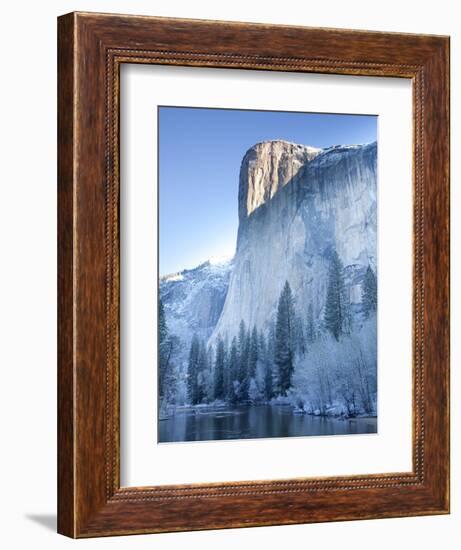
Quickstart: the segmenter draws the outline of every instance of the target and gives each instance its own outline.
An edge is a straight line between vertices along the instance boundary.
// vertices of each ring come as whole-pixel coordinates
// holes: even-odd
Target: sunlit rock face
[[[260,206],[268,201],[289,182],[296,181],[297,175],[302,167],[316,156],[322,150],[306,146],[283,141],[267,141],[256,144],[248,150],[242,161],[240,172],[239,197],[239,220],[243,221],[249,216]]]
[[[376,230],[377,144],[334,147],[322,150],[281,141],[258,143],[245,154],[241,165],[238,202],[239,220],[237,248],[223,309],[210,340],[212,344],[219,334],[231,336],[237,333],[239,323],[243,319],[248,326],[267,330],[275,315],[278,298],[286,280],[291,284],[298,314],[303,317],[312,302],[315,317],[321,320],[325,304],[328,267],[332,251],[336,250],[344,266],[352,304],[359,302],[361,280],[368,264],[376,271],[377,253]]]

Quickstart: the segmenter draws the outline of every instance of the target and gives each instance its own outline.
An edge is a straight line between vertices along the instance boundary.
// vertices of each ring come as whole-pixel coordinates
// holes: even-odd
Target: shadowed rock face
[[[239,191],[239,227],[236,253],[223,309],[210,341],[214,341],[218,334],[234,335],[242,318],[248,326],[266,329],[274,317],[279,296],[286,279],[290,283],[295,297],[298,314],[304,317],[311,302],[314,309],[314,317],[321,318],[325,303],[328,265],[332,250],[336,249],[347,270],[352,302],[357,301],[357,289],[365,269],[369,263],[376,272],[376,217],[377,143],[361,146],[340,146],[322,150],[281,141],[258,143],[248,151],[242,161]]]
[[[232,268],[232,261],[226,261],[218,264],[206,262],[193,269],[187,270],[161,278],[159,291],[161,299],[164,305],[168,327],[173,334],[180,337],[183,342],[188,344],[194,333],[206,340],[210,337],[220,317],[228,289],[229,279]]]

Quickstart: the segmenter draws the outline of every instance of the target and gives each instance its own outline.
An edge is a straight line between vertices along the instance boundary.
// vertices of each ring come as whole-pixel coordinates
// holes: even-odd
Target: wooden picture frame
[[[92,537],[113,535],[440,514],[449,513],[449,41],[448,37],[114,15],[71,13],[58,19],[58,153],[58,296],[58,532],[71,537]],[[413,471],[392,474],[147,487],[120,487],[119,278],[119,71],[122,63],[135,63],[355,75],[404,77],[412,80],[414,113],[413,179],[414,183],[413,314]]]

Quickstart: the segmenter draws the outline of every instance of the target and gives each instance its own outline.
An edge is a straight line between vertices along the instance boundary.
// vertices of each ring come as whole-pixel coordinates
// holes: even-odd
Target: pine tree
[[[159,372],[158,376],[159,390],[160,397],[163,397],[165,390],[165,382],[169,359],[169,337],[163,303],[161,299],[159,299],[158,306],[158,327],[159,349]]]
[[[306,339],[308,344],[311,344],[315,342],[317,336],[316,331],[315,322],[314,324],[313,306],[311,302],[308,307],[306,327]]]
[[[173,359],[169,359],[163,382],[163,390],[161,396],[163,399],[163,404],[169,406],[173,406],[176,404],[179,379],[178,370],[173,360]],[[173,358],[174,354],[180,349],[180,341],[178,337],[172,334],[169,334],[168,339],[169,341],[170,357]]]
[[[176,375],[175,368],[171,360],[175,348],[178,348],[178,338],[170,333],[166,321],[164,307],[162,300],[160,298],[158,305],[158,322],[159,358],[158,378],[159,390],[159,396],[169,402],[172,402],[174,397],[176,381]]]
[[[343,268],[337,252],[334,250],[331,261],[328,276],[328,283],[324,318],[325,326],[337,341],[343,331],[343,305],[344,295]]]
[[[365,319],[369,317],[371,313],[377,311],[377,283],[376,276],[371,267],[368,265],[364,278],[362,286],[362,308],[364,313]]]
[[[249,347],[248,372],[248,378],[255,378],[256,373],[256,369],[258,358],[258,335],[256,327],[254,327],[251,333]]]
[[[263,361],[264,359],[265,361],[267,352],[266,339],[262,330],[259,332],[258,341],[258,355]]]
[[[224,370],[225,354],[224,343],[223,339],[219,336],[216,351],[216,355],[214,371],[214,398],[221,400],[224,398]]]
[[[273,380],[273,376],[272,365],[270,361],[265,362],[264,385],[264,392],[266,400],[270,400],[274,397]]]
[[[230,389],[229,386],[230,382],[229,361],[229,340],[227,334],[223,341],[224,353],[224,358],[223,365],[224,363],[223,374],[223,398],[225,399],[228,397]]]
[[[207,362],[206,399],[207,402],[212,402],[214,399],[215,388],[214,381],[214,368],[213,370],[214,362],[214,351],[212,346],[207,347]]]
[[[268,333],[266,344],[266,347],[267,357],[272,359],[275,357],[275,353],[276,331],[276,319],[275,321],[271,323]]]
[[[264,372],[263,370],[264,378],[264,395],[265,399],[269,400],[273,398],[274,394],[273,383],[273,378],[272,359],[267,346],[266,345],[266,341],[263,333],[261,331],[260,336],[260,356],[262,356]]]
[[[348,335],[352,332],[352,320],[350,304],[350,290],[349,286],[345,282],[345,278],[342,270],[341,285],[341,302],[342,324],[342,333]]]
[[[298,316],[296,314],[294,318],[293,339],[293,350],[297,353],[303,355],[306,353],[306,340],[304,334],[304,328],[302,319]]]
[[[208,368],[208,355],[205,343],[203,340],[200,340],[199,346],[199,350],[197,364],[197,403],[202,403],[205,399],[207,394]]]
[[[246,328],[245,323],[242,319],[239,325],[238,340],[238,381],[241,382],[241,379],[246,376],[247,366],[245,363],[245,354],[246,332]]]
[[[238,348],[237,339],[235,336],[232,340],[230,349],[228,367],[227,371],[228,375],[228,390],[227,397],[231,403],[236,403],[235,383],[238,379],[239,364],[238,353]]]
[[[248,390],[249,384],[248,373],[249,351],[249,333],[246,329],[244,321],[242,320],[239,326],[239,335],[238,340],[239,354],[238,352],[239,368],[238,378],[239,384],[239,401],[246,401],[248,398]]]
[[[193,406],[199,402],[198,381],[198,368],[199,364],[200,342],[198,336],[194,335],[192,339],[189,355],[188,363],[187,380],[187,389],[188,399]]]
[[[165,342],[168,336],[168,330],[166,322],[163,301],[159,298],[158,307],[158,324],[159,340],[160,344]]]
[[[292,384],[292,377],[294,369],[293,337],[294,323],[294,304],[290,284],[286,281],[278,302],[275,336],[275,364],[278,370],[278,379],[279,391],[281,395],[286,396]]]

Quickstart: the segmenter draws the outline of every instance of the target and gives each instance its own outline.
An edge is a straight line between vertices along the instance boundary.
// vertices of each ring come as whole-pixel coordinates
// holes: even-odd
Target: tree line
[[[344,277],[344,270],[338,255],[334,250],[330,261],[325,305],[322,318],[315,320],[312,303],[308,306],[304,318],[296,312],[295,302],[289,282],[285,283],[278,300],[276,317],[267,334],[255,327],[248,327],[242,319],[237,335],[230,339],[226,336],[218,336],[215,346],[207,346],[205,340],[194,334],[188,353],[185,380],[187,402],[192,405],[222,401],[232,404],[266,402],[277,397],[285,397],[293,390],[295,367],[300,364],[300,359],[308,357],[309,351],[319,349],[318,340],[328,335],[332,341],[337,343],[350,336],[353,329],[349,298]],[[165,318],[164,307],[160,299],[159,306],[159,392],[161,400],[174,404],[178,375],[172,358],[179,347],[179,341],[169,333]],[[364,321],[377,312],[377,285],[375,272],[368,266],[362,282],[362,315]]]

